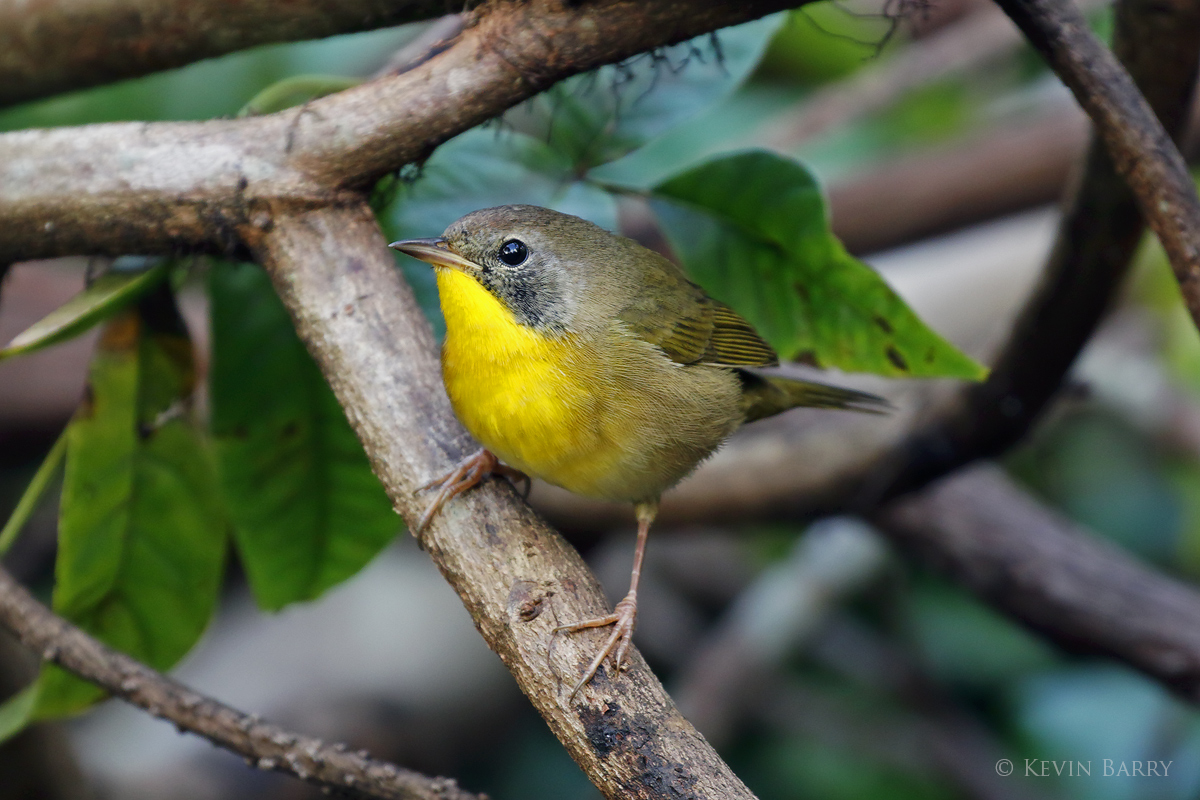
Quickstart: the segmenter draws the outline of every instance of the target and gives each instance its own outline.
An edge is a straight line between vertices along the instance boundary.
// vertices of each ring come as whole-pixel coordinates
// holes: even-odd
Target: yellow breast
[[[485,446],[505,462],[525,472],[581,494],[606,497],[612,471],[618,469],[623,447],[604,423],[606,406],[620,398],[609,398],[596,382],[603,382],[602,369],[593,350],[570,335],[548,336],[519,324],[508,309],[472,277],[455,269],[437,268],[437,284],[448,331],[443,349],[443,375],[448,395],[461,422]]]

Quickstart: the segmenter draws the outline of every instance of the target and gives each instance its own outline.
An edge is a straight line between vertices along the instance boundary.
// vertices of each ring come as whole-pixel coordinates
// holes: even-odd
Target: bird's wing
[[[708,364],[726,366],[771,366],[779,363],[777,354],[759,335],[752,326],[732,309],[708,296],[700,287],[685,281],[679,281],[667,291],[647,292],[624,308],[618,316],[628,329],[641,339],[659,347],[674,361],[681,364]]]

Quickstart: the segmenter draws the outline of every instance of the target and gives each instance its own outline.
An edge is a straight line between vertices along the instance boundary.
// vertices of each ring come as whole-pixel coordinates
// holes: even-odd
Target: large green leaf
[[[289,603],[311,599],[357,572],[392,539],[402,526],[331,390],[295,333],[283,307],[261,268],[216,262],[209,277],[212,320],[211,421],[225,500],[233,521],[235,541],[257,601],[264,608],[277,609]]]
[[[718,158],[668,180],[653,189],[652,202],[670,244],[692,277],[714,296],[735,308],[786,358],[805,358],[821,366],[893,376],[981,379],[987,372],[925,325],[876,272],[848,254],[829,229],[823,199],[815,179],[796,161],[764,152],[748,152]]]
[[[116,263],[113,269],[98,278],[78,294],[18,335],[0,351],[0,360],[13,356],[30,353],[76,336],[116,313],[164,279],[169,269],[169,262],[160,259],[148,269],[144,268],[147,259],[127,257],[118,261],[133,261],[142,269],[120,269]]]
[[[87,396],[66,430],[67,452],[61,503],[59,540],[53,605],[57,612],[110,645],[163,670],[173,665],[190,649],[202,633],[215,608],[224,562],[226,524],[221,507],[211,456],[200,433],[192,423],[188,406],[195,383],[192,347],[168,286],[160,284],[158,289],[105,326],[90,369]],[[61,716],[76,711],[103,695],[97,688],[51,665],[44,669],[38,681],[33,717]]]
[[[579,172],[621,157],[696,115],[736,90],[757,64],[770,40],[785,20],[786,14],[776,14],[704,37],[662,49],[561,82],[509,116],[513,123],[566,156]]]

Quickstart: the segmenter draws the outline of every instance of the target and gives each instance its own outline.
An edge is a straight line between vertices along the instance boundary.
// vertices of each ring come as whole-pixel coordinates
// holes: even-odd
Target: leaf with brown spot
[[[766,152],[747,152],[721,157],[667,180],[653,190],[652,204],[673,251],[678,254],[692,278],[716,298],[735,308],[785,358],[809,357],[819,366],[905,377],[955,377],[979,381],[987,371],[925,325],[875,271],[848,254],[830,230],[820,189],[812,175],[796,161]]]
[[[89,369],[88,401],[68,425],[53,599],[53,610],[106,643],[159,669],[171,668],[198,640],[214,610],[224,564],[226,528],[210,452],[187,410],[195,380],[190,341],[168,285],[162,284],[107,324]],[[58,717],[76,712],[103,696],[100,689],[54,666],[46,666],[33,687],[37,699],[27,701],[27,718]]]

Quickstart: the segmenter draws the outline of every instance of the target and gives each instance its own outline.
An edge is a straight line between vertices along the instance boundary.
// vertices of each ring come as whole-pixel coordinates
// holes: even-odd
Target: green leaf
[[[254,96],[239,112],[239,117],[269,114],[362,84],[362,79],[335,75],[298,75],[286,78],[270,85]]]
[[[169,261],[159,260],[156,266],[142,271],[111,270],[95,280],[84,290],[21,333],[0,351],[0,360],[17,355],[27,354],[74,337],[113,315],[163,280],[166,276],[170,265]]]
[[[53,607],[58,613],[110,645],[161,670],[171,667],[195,644],[213,613],[223,570],[226,528],[210,452],[190,417],[188,405],[195,383],[192,347],[168,286],[163,285],[105,326],[90,368],[87,396],[68,427]],[[103,696],[100,689],[50,665],[39,676],[35,718],[70,714]]]
[[[828,227],[823,198],[814,177],[796,161],[764,152],[748,152],[718,158],[670,179],[653,189],[652,203],[668,241],[691,275],[706,290],[744,315],[786,359],[805,358],[821,366],[904,377],[951,377],[980,380],[987,371],[927,327],[877,273],[847,253]]]
[[[617,159],[682,123],[733,92],[756,66],[768,44],[787,16],[776,14],[704,37],[662,49],[561,82],[510,116],[514,124],[566,156],[578,172]]]
[[[617,225],[616,205],[610,193],[580,180],[569,159],[542,142],[519,133],[477,127],[438,147],[415,180],[400,185],[391,208],[381,220],[390,239],[429,237],[439,235],[452,222],[465,214],[482,208],[511,204],[537,205],[580,216],[612,231]],[[411,258],[397,258],[423,309],[440,335],[444,333],[433,270]]]
[[[0,707],[0,745],[22,731],[29,721],[37,699],[37,683],[27,687],[4,702]]]
[[[395,535],[402,526],[331,390],[297,336],[264,271],[253,266],[215,262],[210,273],[212,327],[211,420],[221,481],[234,528],[235,542],[258,603],[265,609],[278,609],[291,602],[311,599],[361,570]]]

